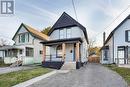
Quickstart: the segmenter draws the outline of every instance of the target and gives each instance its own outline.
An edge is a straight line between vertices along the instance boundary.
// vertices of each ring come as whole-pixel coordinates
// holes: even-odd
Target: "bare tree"
[[[91,39],[89,39],[88,52],[90,56],[92,50],[90,49],[94,48],[94,46],[96,42],[95,40]]]
[[[8,41],[6,39],[0,38],[0,46],[4,46],[8,44]]]

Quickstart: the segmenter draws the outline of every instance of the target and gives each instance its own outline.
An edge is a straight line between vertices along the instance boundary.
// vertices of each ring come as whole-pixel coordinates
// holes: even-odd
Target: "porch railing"
[[[52,55],[45,55],[46,59],[45,57],[45,61],[62,61],[62,55],[58,56],[54,54]]]
[[[115,58],[115,63],[118,64],[128,64],[128,61],[130,61],[126,58]]]

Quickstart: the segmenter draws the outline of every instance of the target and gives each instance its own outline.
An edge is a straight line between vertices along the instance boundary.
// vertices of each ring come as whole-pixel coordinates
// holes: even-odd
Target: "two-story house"
[[[65,67],[67,66],[72,68],[74,69],[79,68],[79,66],[86,62],[87,62],[88,52],[88,38],[86,28],[79,23],[74,19],[66,13],[64,12],[59,19],[58,19],[49,32],[49,41],[45,41],[41,42],[43,45],[43,66],[47,66],[60,69],[60,68],[64,66]],[[50,47],[50,55],[46,55],[46,47]],[[63,66],[62,65],[63,64]]]
[[[42,44],[39,43],[42,41],[46,41],[48,40],[48,36],[44,34],[42,34],[42,33],[27,25],[22,23],[15,34],[12,40],[15,42],[14,45],[10,46],[4,46],[0,48],[0,50],[1,50],[3,54],[3,58],[5,63],[8,64],[14,63],[18,61],[22,61],[22,63],[23,65],[37,63],[41,63],[42,61]]]
[[[130,15],[129,15],[112,31],[106,40],[105,39],[104,45],[101,50],[101,63],[106,64],[106,63],[108,64],[115,63],[119,65],[122,64],[130,64]]]

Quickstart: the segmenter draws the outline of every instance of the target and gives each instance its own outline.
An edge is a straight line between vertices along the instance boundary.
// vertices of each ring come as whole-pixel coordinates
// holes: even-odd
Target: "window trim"
[[[34,57],[34,48],[28,47],[26,47],[26,56],[29,57]],[[29,56],[29,53],[27,56],[27,49],[32,49],[32,56]]]
[[[66,28],[66,38],[71,38],[72,34],[72,32],[71,28]],[[70,33],[70,37],[68,37],[68,33],[69,35]],[[69,33],[68,32],[69,30]]]
[[[125,41],[130,43],[130,38],[129,40],[128,32],[130,32],[130,30],[126,30],[125,33]]]
[[[67,27],[69,28],[65,28],[59,29],[59,39],[65,39],[73,37],[72,36],[72,31],[71,27]],[[70,30],[69,35],[70,33],[70,37],[68,37],[68,30]],[[61,35],[61,31],[63,31],[63,35]],[[62,38],[60,37],[63,36]]]
[[[30,38],[29,32],[24,32],[26,33],[22,33],[18,34],[19,38],[19,43],[28,43]],[[23,35],[25,35],[24,42],[22,42],[21,37],[21,35],[25,34]]]
[[[64,39],[64,29],[60,29],[59,32],[59,39],[63,39]],[[63,36],[62,38],[61,37],[61,30],[63,33],[62,37]]]

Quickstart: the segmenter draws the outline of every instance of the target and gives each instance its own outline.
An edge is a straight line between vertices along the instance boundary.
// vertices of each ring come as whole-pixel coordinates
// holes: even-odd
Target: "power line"
[[[130,5],[120,13],[113,21],[104,28],[104,30],[98,33],[93,37],[92,38],[96,37],[101,34],[106,30],[108,29],[106,28],[110,29],[108,27],[120,17],[124,12],[130,8]]]
[[[130,8],[130,5],[120,13],[112,22],[105,27],[105,29],[106,31],[108,27],[120,17],[126,10]]]
[[[72,3],[75,15],[77,22],[78,20],[78,19],[75,6],[74,1],[75,0],[72,0]]]

